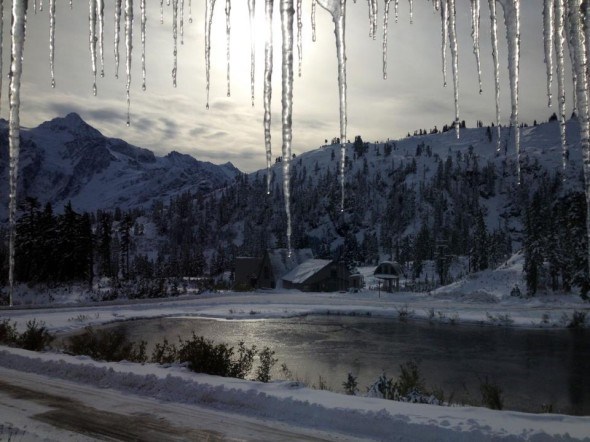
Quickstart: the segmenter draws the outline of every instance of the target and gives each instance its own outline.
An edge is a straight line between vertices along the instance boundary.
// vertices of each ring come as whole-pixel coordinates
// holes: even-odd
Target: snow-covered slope
[[[239,172],[231,163],[219,165],[199,161],[188,155],[172,152],[163,157],[156,156],[149,150],[130,145],[123,140],[108,138],[86,123],[76,113],[70,113],[66,117],[53,119],[38,126],[21,132],[22,142],[20,165],[20,195],[36,197],[43,204],[50,201],[57,211],[70,200],[75,210],[88,211],[99,209],[126,208],[142,205],[149,205],[154,198],[164,198],[187,191],[193,193],[204,193],[221,187],[232,181]],[[4,183],[8,183],[7,124],[3,119],[0,123],[0,137],[3,147],[0,151],[0,177]],[[0,195],[1,201],[0,215],[5,219],[7,202],[7,191]]]

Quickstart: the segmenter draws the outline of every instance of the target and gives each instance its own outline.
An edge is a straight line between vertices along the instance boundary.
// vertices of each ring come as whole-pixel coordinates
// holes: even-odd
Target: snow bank
[[[395,402],[371,398],[346,396],[324,391],[309,390],[297,383],[283,381],[266,384],[192,373],[180,366],[164,367],[152,364],[110,363],[95,362],[87,358],[51,353],[34,353],[19,349],[0,347],[0,365],[6,368],[45,375],[83,384],[88,384],[177,403],[196,404],[226,411],[354,436],[383,440],[409,440],[432,441],[436,440],[471,441],[501,440],[512,441],[589,440],[590,418],[558,415],[534,415],[516,412],[496,411],[472,407],[443,407]]]

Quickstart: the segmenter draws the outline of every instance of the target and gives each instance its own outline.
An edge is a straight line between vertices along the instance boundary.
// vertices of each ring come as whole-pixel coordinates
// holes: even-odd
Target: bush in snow
[[[87,355],[94,359],[108,361],[126,361],[143,363],[147,361],[146,350],[146,342],[142,341],[138,344],[129,342],[123,332],[118,330],[100,330],[96,331],[91,327],[86,327],[84,333],[70,337],[66,345],[66,352],[78,355]]]
[[[585,328],[586,324],[587,312],[585,311],[581,311],[575,310],[572,315],[572,316],[571,320],[567,326],[569,328]]]
[[[152,350],[151,362],[165,365],[175,363],[178,359],[178,349],[174,344],[170,344],[167,339],[164,339],[162,343],[156,343],[153,352]]]
[[[481,381],[480,386],[480,390],[482,397],[482,404],[490,409],[501,410],[503,409],[503,392],[502,388],[492,381],[490,381],[486,378],[485,380]]]
[[[50,334],[46,327],[44,322],[38,322],[34,319],[27,322],[26,329],[17,339],[17,345],[22,348],[33,351],[40,351],[46,348],[54,340],[54,336]]]
[[[4,319],[0,324],[0,344],[11,345],[16,345],[18,337],[18,334],[16,328],[16,323],[11,323],[9,319]]]
[[[355,395],[358,391],[358,385],[357,378],[355,377],[350,373],[348,373],[348,376],[346,381],[342,383],[344,390],[347,395]]]
[[[275,352],[269,349],[269,347],[265,347],[260,353],[259,357],[260,359],[260,364],[257,370],[256,380],[263,382],[269,382],[271,378],[270,373],[271,370],[278,360],[274,356]]]

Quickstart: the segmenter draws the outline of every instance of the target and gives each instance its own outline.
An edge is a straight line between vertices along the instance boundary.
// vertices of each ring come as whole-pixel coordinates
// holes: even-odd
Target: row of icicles
[[[560,128],[564,169],[568,156],[565,134],[565,83],[564,54],[567,46],[571,60],[574,89],[573,107],[581,124],[581,141],[587,160],[584,164],[587,200],[590,196],[590,162],[588,138],[588,93],[587,60],[590,55],[590,0],[543,0],[543,26],[548,100],[551,105],[551,84],[553,76],[553,58],[556,63]],[[280,4],[282,47],[282,145],[283,187],[287,225],[287,248],[291,251],[291,226],[289,186],[292,130],[294,27],[296,18],[298,61],[298,75],[302,70],[302,0],[278,0]],[[10,85],[9,89],[10,197],[9,217],[10,221],[9,269],[10,301],[11,306],[14,272],[14,259],[17,170],[19,151],[19,130],[20,87],[26,26],[27,0],[12,0]],[[518,120],[518,100],[520,32],[520,0],[488,0],[494,72],[498,150],[500,145],[499,73],[497,4],[502,5],[508,48],[508,66],[511,101],[510,124],[516,151],[517,180],[520,184],[520,154]],[[318,4],[331,14],[334,22],[338,67],[341,155],[340,164],[341,210],[345,208],[344,175],[347,119],[346,100],[346,57],[345,38],[346,0],[311,0],[311,23],[312,41],[316,36],[315,16]],[[447,84],[447,48],[450,48],[455,108],[455,130],[459,137],[459,86],[456,0],[428,0],[441,18],[441,44],[443,85]],[[270,194],[271,166],[271,105],[273,65],[273,36],[272,27],[274,0],[264,0],[265,21],[264,110],[264,135],[267,165],[267,190]],[[114,38],[115,76],[118,77],[120,56],[121,20],[124,19],[124,37],[126,52],[126,78],[127,126],[131,123],[129,117],[134,14],[134,0],[114,0]],[[93,94],[97,94],[96,77],[104,75],[104,0],[89,0],[89,45],[93,78]],[[173,60],[172,81],[176,87],[178,33],[183,44],[185,0],[166,0],[166,4],[172,7]],[[205,56],[207,109],[209,104],[211,32],[216,0],[205,0]],[[479,49],[481,9],[480,0],[469,0],[471,11],[471,33],[481,93],[481,74]],[[389,12],[392,1],[397,22],[399,0],[387,0],[383,0],[383,78],[387,79],[387,49]],[[142,74],[142,90],[146,89],[145,53],[146,49],[146,0],[139,0]],[[255,53],[254,36],[255,0],[248,0],[251,47],[251,99],[254,106]],[[49,38],[51,83],[54,88],[54,55],[56,0],[47,0],[49,4],[50,33]],[[225,0],[227,48],[227,94],[230,95],[230,26],[231,0]],[[378,0],[367,0],[369,12],[369,36],[376,40],[378,25]],[[43,10],[43,0],[33,0],[34,13]],[[0,0],[0,39],[3,23],[3,0]],[[191,0],[187,0],[189,23],[193,22]],[[160,0],[160,23],[163,23],[164,0]],[[413,0],[409,0],[411,23],[413,19]],[[587,228],[590,233],[590,215]]]

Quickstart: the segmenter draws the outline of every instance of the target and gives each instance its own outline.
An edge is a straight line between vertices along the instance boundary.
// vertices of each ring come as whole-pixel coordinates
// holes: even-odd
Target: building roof
[[[308,259],[293,269],[282,278],[284,281],[288,281],[294,284],[301,284],[308,280],[311,277],[324,268],[332,263],[332,260],[318,259]]]
[[[374,277],[381,279],[397,279],[403,275],[403,268],[399,263],[390,261],[382,261],[377,267],[374,272]]]
[[[275,277],[278,280],[288,273],[304,261],[314,258],[311,249],[292,249],[290,257],[288,249],[274,249],[268,251],[269,260]]]

